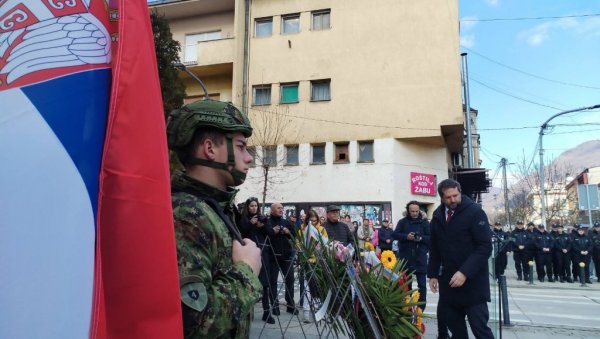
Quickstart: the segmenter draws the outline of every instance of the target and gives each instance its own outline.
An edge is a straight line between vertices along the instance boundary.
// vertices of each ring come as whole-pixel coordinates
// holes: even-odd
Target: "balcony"
[[[208,76],[232,74],[235,48],[235,38],[226,38],[222,39],[199,42],[197,46],[195,58],[191,55],[186,56],[183,63],[189,68],[194,70],[194,73],[201,75]]]
[[[150,9],[158,11],[159,14],[164,15],[167,19],[171,20],[197,16],[210,15],[210,14],[228,11],[233,11],[235,7],[235,0],[187,0],[183,1],[177,0],[153,0],[148,2]]]

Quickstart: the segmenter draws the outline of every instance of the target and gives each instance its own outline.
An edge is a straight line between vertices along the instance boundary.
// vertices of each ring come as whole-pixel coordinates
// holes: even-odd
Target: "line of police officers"
[[[546,278],[549,283],[557,281],[573,283],[579,279],[580,263],[584,263],[584,279],[586,283],[591,284],[589,263],[593,260],[599,283],[600,279],[598,272],[600,265],[600,222],[595,222],[592,229],[586,234],[584,228],[574,223],[571,233],[564,232],[564,226],[559,224],[553,224],[551,232],[546,232],[545,228],[540,224],[536,230],[534,223],[528,223],[526,230],[522,221],[517,221],[515,229],[511,232],[505,232],[499,222],[494,224],[493,239],[497,253],[495,261],[495,272],[497,277],[504,274],[507,264],[507,254],[512,251],[518,280],[530,280],[530,271],[529,262],[535,259],[537,277],[540,282],[544,282]]]

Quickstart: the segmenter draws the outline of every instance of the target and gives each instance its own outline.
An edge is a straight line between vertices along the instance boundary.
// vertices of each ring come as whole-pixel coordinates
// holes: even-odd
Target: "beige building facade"
[[[182,62],[206,83],[211,98],[229,101],[249,112],[255,131],[250,141],[257,155],[256,163],[239,195],[241,201],[250,196],[264,197],[267,202],[282,201],[291,209],[322,208],[330,203],[338,203],[355,221],[368,214],[377,225],[385,217],[395,223],[400,218],[407,202],[416,199],[430,215],[439,201],[433,186],[453,173],[457,157],[463,158],[464,116],[462,110],[460,66],[458,1],[416,1],[304,0],[300,1],[260,0],[191,0],[153,2],[149,7],[168,17],[173,37],[182,44]],[[190,101],[203,96],[200,87],[182,72]],[[270,172],[265,193],[265,168]]]
[[[591,220],[592,224],[595,222],[600,222],[600,211],[599,206],[600,196],[597,191],[600,191],[600,166],[587,168],[580,173],[571,181],[565,186],[569,196],[573,197],[569,202],[569,210],[575,214],[576,222],[585,225],[589,225]],[[587,209],[587,204],[580,202],[581,198],[588,202],[590,209]],[[590,185],[587,189],[583,186],[578,190],[579,185]],[[594,191],[593,186],[597,187]],[[581,196],[580,195],[586,194],[582,197]]]

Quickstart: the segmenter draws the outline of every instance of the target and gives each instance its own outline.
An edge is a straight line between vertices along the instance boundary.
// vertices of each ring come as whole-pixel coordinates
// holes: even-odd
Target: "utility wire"
[[[280,115],[284,117],[288,117],[297,119],[338,124],[355,126],[370,127],[393,129],[415,130],[426,131],[439,131],[439,128],[421,128],[386,125],[367,124],[361,123],[355,123],[344,121],[330,120],[332,119],[313,118],[278,112],[276,111],[264,108],[259,108],[254,106],[252,107],[245,107],[246,111],[251,110],[262,112],[275,115]],[[511,130],[536,129],[541,126],[517,126],[515,127],[485,128],[477,128],[477,131],[502,131]],[[575,126],[596,125],[600,125],[600,123],[581,123],[579,124],[562,124],[548,125],[549,127],[558,126]]]
[[[460,22],[482,22],[505,21],[515,21],[538,20],[551,20],[569,18],[574,18],[591,17],[600,16],[600,12],[596,14],[570,15],[562,16],[554,16],[532,17],[528,17],[506,18],[499,18],[477,19],[461,19]]]
[[[544,104],[539,103],[534,101],[517,96],[500,89],[494,87],[476,79],[469,75],[469,79],[489,89],[494,91],[519,100],[536,105],[561,111],[562,111],[562,109],[552,106]]]
[[[588,129],[586,130],[568,131],[563,132],[547,133],[547,134],[551,135],[568,134],[582,133],[594,131],[600,131],[600,129]]]
[[[511,90],[512,86],[511,85],[507,85],[503,83],[493,79],[489,78],[484,75],[473,72],[470,71],[470,75],[475,77],[480,80],[498,87],[498,88]],[[569,105],[541,96],[535,94],[522,89],[516,89],[515,87],[514,91],[518,91],[520,93],[540,99],[544,102],[553,103],[558,105],[562,107],[566,110],[569,106]]]
[[[496,154],[488,150],[487,149],[480,146],[479,147],[480,149],[487,157],[491,159],[491,158],[496,157],[502,159],[500,158],[504,158],[503,156]],[[491,154],[492,156],[489,155]]]
[[[584,88],[591,89],[600,90],[600,87],[591,86],[572,83],[551,79],[541,76],[530,73],[507,65],[492,59],[473,50],[466,47],[462,47],[466,50],[486,60],[511,70],[528,76],[547,81],[563,85]]]

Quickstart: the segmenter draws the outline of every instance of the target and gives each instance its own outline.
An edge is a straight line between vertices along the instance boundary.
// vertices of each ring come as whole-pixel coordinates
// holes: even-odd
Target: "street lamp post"
[[[559,116],[566,114],[575,112],[600,108],[600,104],[592,106],[579,108],[571,110],[560,112],[552,116],[547,120],[540,126],[539,139],[539,147],[540,165],[539,163],[540,191],[541,215],[541,222],[545,229],[546,227],[546,217],[545,194],[545,179],[543,153],[544,153],[543,146],[543,136],[545,131],[548,127],[548,123],[553,119]]]

